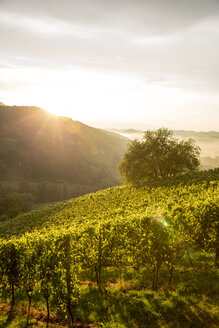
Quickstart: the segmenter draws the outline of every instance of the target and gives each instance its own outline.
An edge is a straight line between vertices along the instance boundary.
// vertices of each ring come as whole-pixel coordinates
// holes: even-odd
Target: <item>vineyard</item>
[[[219,263],[219,169],[199,173],[166,183],[139,188],[124,186],[111,188],[64,202],[57,203],[19,216],[14,219],[0,223],[0,297],[3,303],[10,303],[12,308],[22,301],[27,305],[27,319],[30,313],[32,305],[46,309],[47,327],[54,313],[66,323],[73,325],[77,322],[103,327],[217,327],[217,318],[215,301],[217,273]],[[203,285],[208,291],[202,307],[198,302]],[[205,307],[211,307],[211,312],[207,313]]]

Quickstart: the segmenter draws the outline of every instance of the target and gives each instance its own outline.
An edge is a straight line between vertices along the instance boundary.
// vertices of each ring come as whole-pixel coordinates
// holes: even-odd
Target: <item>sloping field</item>
[[[41,234],[56,230],[58,231],[76,227],[81,228],[87,224],[95,226],[102,222],[118,219],[125,219],[144,216],[145,215],[154,215],[154,219],[158,220],[162,220],[163,214],[167,208],[169,209],[177,205],[184,206],[204,202],[209,201],[218,204],[219,186],[219,169],[204,171],[192,176],[186,176],[182,179],[171,181],[167,184],[136,189],[136,188],[124,186],[105,189],[105,190],[90,194],[67,201],[56,203],[19,216],[15,219],[0,223],[0,238],[5,239],[11,238],[12,236],[17,238],[27,233],[31,233],[36,232]]]
[[[19,304],[26,304],[26,318],[32,313],[31,304],[47,313],[46,319],[49,323],[51,316],[57,316],[57,321],[65,325],[68,321],[80,325],[93,324],[99,327],[216,327],[218,323],[217,308],[217,283],[219,202],[219,170],[202,172],[173,181],[137,189],[127,186],[111,188],[64,202],[57,203],[20,216],[0,224],[0,286],[2,303],[18,304],[14,316],[19,324],[15,328],[20,327]],[[2,322],[8,323],[10,314],[3,313]]]

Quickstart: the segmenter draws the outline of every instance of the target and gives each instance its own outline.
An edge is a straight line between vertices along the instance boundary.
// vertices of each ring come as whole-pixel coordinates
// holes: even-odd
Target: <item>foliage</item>
[[[186,327],[191,328],[195,327],[200,328],[204,328],[217,327],[218,321],[218,306],[216,293],[218,292],[217,275],[215,271],[204,270],[200,271],[190,271],[183,274],[179,271],[176,276],[177,286],[175,290],[163,291],[153,291],[145,289],[127,288],[123,286],[106,287],[104,292],[94,286],[81,286],[80,291],[80,297],[75,307],[75,317],[78,319],[74,326],[93,327],[121,328],[133,327],[140,328],[142,327],[171,328],[175,327],[182,328]],[[26,319],[24,312],[21,314],[18,306],[17,311],[5,313],[0,311],[0,326],[18,328],[25,327]],[[33,315],[28,325],[39,327],[47,327],[43,319],[37,322],[44,312],[39,308],[34,310]],[[53,319],[51,327],[66,327],[61,317],[55,316],[53,311]],[[37,308],[37,302],[34,306]]]
[[[8,194],[7,196],[0,198],[0,221],[4,221],[15,217],[19,214],[30,211],[33,207],[34,199],[32,195],[23,193],[21,194],[16,193],[14,194]]]
[[[135,140],[129,144],[129,146],[119,167],[121,173],[125,178],[127,182],[134,184],[141,184],[149,180],[163,179],[178,176],[185,173],[197,170],[200,163],[198,158],[200,151],[199,147],[195,145],[192,139],[184,140],[181,141],[173,137],[173,131],[163,128],[156,131],[151,131],[149,130],[145,132],[142,141]]]
[[[51,305],[56,303],[56,310],[71,322],[75,320],[77,304],[81,301],[78,291],[78,282],[91,273],[91,280],[96,281],[101,293],[105,277],[112,267],[118,269],[121,282],[124,271],[128,268],[132,268],[137,276],[146,270],[150,277],[150,285],[154,290],[162,286],[170,288],[173,280],[173,275],[180,261],[195,249],[203,251],[214,252],[218,249],[218,217],[219,193],[218,170],[209,172],[200,172],[200,178],[189,184],[184,182],[168,186],[146,187],[137,189],[129,186],[111,188],[68,201],[59,203],[21,215],[12,220],[0,223],[0,282],[2,293],[9,289],[12,306],[14,304],[16,291],[23,290],[29,300],[30,306],[32,296],[37,288],[45,302],[49,319]],[[161,280],[163,269],[168,274]],[[136,304],[133,299],[131,305]]]

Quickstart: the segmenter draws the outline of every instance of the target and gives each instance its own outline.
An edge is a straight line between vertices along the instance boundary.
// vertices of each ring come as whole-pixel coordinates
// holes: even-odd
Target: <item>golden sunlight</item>
[[[119,74],[116,72],[95,72],[76,69],[69,71],[62,71],[16,68],[12,70],[6,70],[0,67],[0,74],[5,77],[6,82],[15,84],[16,88],[12,94],[6,90],[2,93],[4,101],[10,105],[34,105],[42,108],[56,115],[71,117],[74,120],[78,120],[91,125],[101,122],[125,122],[129,124],[136,122],[136,117],[140,118],[142,122],[153,124],[166,124],[166,126],[171,126],[171,122],[179,121],[179,127],[185,116],[184,108],[190,109],[189,116],[193,115],[193,111],[197,103],[205,104],[205,95],[193,93],[191,90],[162,85],[142,79],[132,74]]]

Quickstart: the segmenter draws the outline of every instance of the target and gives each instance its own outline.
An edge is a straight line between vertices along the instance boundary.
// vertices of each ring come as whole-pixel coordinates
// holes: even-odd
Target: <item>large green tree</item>
[[[120,172],[125,178],[127,182],[134,184],[141,184],[147,181],[152,180],[174,177],[179,175],[197,170],[200,164],[199,160],[200,148],[196,145],[192,139],[184,140],[179,140],[173,136],[173,131],[165,128],[161,128],[155,131],[149,130],[145,132],[142,141],[136,140],[136,139],[130,143],[122,161],[119,167]]]

